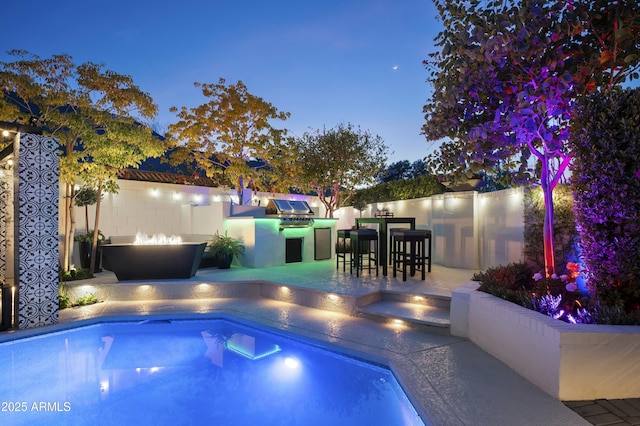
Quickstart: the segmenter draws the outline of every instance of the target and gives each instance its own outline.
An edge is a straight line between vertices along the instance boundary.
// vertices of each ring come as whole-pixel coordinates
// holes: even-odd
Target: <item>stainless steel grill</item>
[[[313,225],[314,221],[313,217],[314,213],[311,209],[306,201],[287,200],[277,199],[270,199],[265,209],[265,213],[266,217],[278,218],[280,221],[279,228],[310,227]]]

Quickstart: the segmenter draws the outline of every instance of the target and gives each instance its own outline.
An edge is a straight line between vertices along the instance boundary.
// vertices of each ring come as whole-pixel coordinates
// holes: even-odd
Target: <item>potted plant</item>
[[[226,232],[223,236],[217,232],[207,249],[211,256],[216,259],[216,266],[221,269],[229,269],[232,262],[233,257],[244,253],[244,246],[240,240],[228,236]]]
[[[81,268],[86,269],[90,269],[91,250],[94,234],[93,230],[87,233],[76,235],[74,241],[78,242],[79,253]],[[98,247],[97,251],[96,264],[93,272],[100,272],[100,266],[101,251],[100,244],[105,241],[105,237],[99,229],[98,231]]]

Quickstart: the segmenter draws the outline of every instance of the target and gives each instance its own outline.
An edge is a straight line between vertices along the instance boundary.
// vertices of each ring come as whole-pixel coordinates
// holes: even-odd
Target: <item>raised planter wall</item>
[[[451,306],[451,334],[467,338],[487,352],[551,395],[561,400],[582,400],[636,398],[640,396],[640,326],[577,325],[568,324],[485,293],[477,291],[478,283],[472,281],[453,292]]]

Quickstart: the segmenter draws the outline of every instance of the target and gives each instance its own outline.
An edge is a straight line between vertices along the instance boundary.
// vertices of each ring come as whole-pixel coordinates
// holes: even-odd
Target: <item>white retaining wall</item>
[[[472,282],[453,291],[451,305],[451,334],[468,339],[552,396],[562,400],[580,400],[640,398],[640,391],[640,331],[639,326],[574,325],[563,322],[485,293],[476,290],[478,283]]]

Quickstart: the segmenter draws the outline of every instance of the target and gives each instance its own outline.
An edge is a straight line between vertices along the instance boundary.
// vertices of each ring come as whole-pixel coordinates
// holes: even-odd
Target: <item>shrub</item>
[[[474,274],[472,279],[480,282],[479,290],[518,304],[524,304],[526,300],[534,289],[535,283],[532,278],[533,274],[528,266],[522,263],[511,263],[511,264],[494,268],[490,268],[485,271]]]
[[[539,273],[533,274],[529,266],[522,263],[514,263],[507,265],[488,269],[473,276],[473,280],[480,282],[479,290],[493,295],[563,321],[573,323],[588,323],[630,325],[640,325],[640,310],[627,311],[621,304],[615,305],[605,305],[595,298],[584,296],[577,288],[575,281],[579,277],[578,265],[571,263],[567,264],[565,268],[569,274],[545,278]]]
[[[420,175],[414,178],[403,180],[397,180],[380,184],[359,190],[353,195],[348,204],[356,207],[372,203],[411,199],[427,197],[437,194],[445,193],[446,189],[438,180],[435,176],[429,175]]]
[[[640,121],[640,89],[628,90],[615,89],[606,93],[596,93],[581,102],[574,120],[570,142],[574,157],[572,168],[576,223],[581,239],[583,262],[586,268],[588,285],[602,305],[613,308],[623,306],[627,314],[640,310],[640,133],[637,128]]]
[[[80,268],[64,272],[61,268],[59,271],[59,281],[63,282],[70,281],[89,279],[94,277],[93,273],[90,272],[89,269],[84,269]]]

